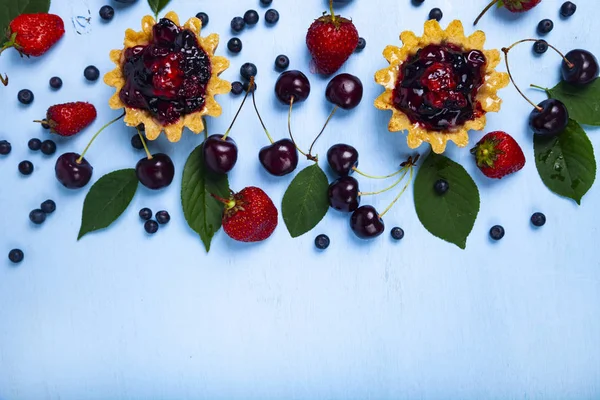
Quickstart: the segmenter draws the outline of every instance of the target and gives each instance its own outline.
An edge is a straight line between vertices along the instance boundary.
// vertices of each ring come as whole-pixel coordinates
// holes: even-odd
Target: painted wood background
[[[0,138],[13,142],[12,155],[0,159],[0,255],[17,246],[26,250],[26,262],[14,268],[3,255],[0,264],[0,399],[404,399],[595,399],[600,398],[600,259],[597,246],[600,185],[594,186],[580,207],[547,191],[536,173],[526,119],[530,108],[510,87],[501,92],[505,102],[501,114],[490,116],[487,131],[502,129],[511,133],[524,147],[528,161],[524,171],[500,182],[487,180],[476,169],[467,149],[450,148],[447,155],[464,164],[481,188],[482,208],[465,252],[433,237],[418,223],[409,191],[386,218],[387,229],[399,224],[407,232],[404,241],[394,244],[387,234],[372,243],[354,239],[346,217],[331,212],[313,232],[293,241],[282,224],[268,242],[250,246],[237,244],[219,232],[209,256],[184,222],[179,201],[180,173],[187,155],[201,140],[190,133],[176,146],[159,139],[151,148],[171,154],[179,171],[173,186],[157,194],[141,189],[124,217],[110,230],[76,241],[84,193],[63,191],[53,178],[54,160],[27,151],[28,138],[48,135],[30,121],[42,117],[49,104],[77,100],[91,100],[99,109],[98,121],[80,137],[58,141],[59,152],[80,151],[94,131],[117,114],[106,103],[113,90],[101,83],[87,84],[81,75],[86,65],[96,64],[104,74],[111,68],[108,51],[121,46],[124,29],[137,28],[148,7],[144,0],[130,7],[118,7],[114,21],[102,24],[96,14],[105,0],[53,0],[52,11],[67,20],[67,34],[54,50],[41,59],[21,60],[13,50],[0,57],[0,70],[10,72],[11,85],[1,90]],[[365,98],[359,109],[337,115],[317,148],[322,156],[331,144],[348,141],[360,150],[362,169],[377,174],[390,173],[408,153],[404,135],[386,132],[388,114],[375,110],[371,103],[381,91],[371,77],[386,64],[380,53],[387,44],[398,44],[400,31],[410,29],[420,34],[430,8],[438,5],[444,12],[443,24],[462,18],[467,30],[485,0],[428,0],[418,9],[408,0],[354,0],[339,10],[352,17],[368,44],[364,52],[351,58],[343,70],[359,75],[365,85]],[[271,90],[278,75],[271,66],[277,53],[289,54],[292,68],[310,70],[304,37],[308,25],[327,8],[324,1],[273,0],[282,17],[278,25],[268,29],[262,22],[240,34],[245,47],[223,76],[233,81],[242,62],[254,61],[259,68],[257,100],[274,137],[286,135],[286,110],[276,102]],[[600,55],[597,27],[597,1],[578,0],[579,11],[569,20],[560,20],[560,0],[546,0],[532,12],[517,18],[503,11],[492,11],[479,25],[488,35],[488,48],[498,48],[534,34],[538,20],[552,17],[556,29],[546,38],[564,50],[582,46]],[[242,153],[231,179],[233,189],[255,184],[262,187],[279,203],[290,178],[272,179],[258,166],[257,152],[267,142],[251,107],[246,107],[233,133]],[[257,0],[173,0],[172,6],[183,18],[205,10],[212,18],[206,30],[223,35],[219,54],[226,55],[230,19],[253,7],[264,13]],[[96,178],[114,169],[133,166],[142,155],[128,145],[132,130],[116,124],[103,134],[88,155]],[[323,97],[327,79],[310,75],[313,89],[310,99],[295,110],[294,125],[301,145],[306,148],[331,109]],[[557,82],[559,59],[551,52],[535,58],[527,44],[513,54],[515,77],[525,88],[529,83],[550,86]],[[171,211],[172,222],[152,238],[146,237],[136,212],[144,206]],[[26,215],[47,198],[55,199],[59,209],[40,227],[31,227]],[[240,100],[222,95],[223,117],[210,121],[210,132],[224,132]],[[328,233],[333,244],[325,253],[316,252],[312,243],[317,233]],[[19,106],[15,97],[21,88],[31,88],[37,97],[30,107]],[[18,175],[17,163],[26,157],[35,163],[35,173],[26,179]],[[486,233],[496,222],[507,228],[505,239],[492,244]],[[537,209],[548,216],[548,225],[536,231],[527,219]],[[52,93],[47,82],[54,74],[63,77],[64,89]],[[70,16],[87,16],[90,9],[91,25],[74,28]],[[391,192],[372,201],[383,209],[395,195]],[[363,190],[381,188],[381,183],[361,179]],[[600,144],[597,130],[587,129],[597,150]],[[543,93],[526,91],[539,102]]]

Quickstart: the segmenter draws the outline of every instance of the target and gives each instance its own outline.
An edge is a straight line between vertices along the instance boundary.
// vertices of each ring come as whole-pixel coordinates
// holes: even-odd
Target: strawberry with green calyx
[[[475,156],[477,165],[484,175],[490,178],[499,179],[516,172],[522,169],[526,162],[524,154],[520,146],[511,136],[504,132],[499,131],[489,133],[483,137],[470,152]]]
[[[357,48],[359,39],[358,31],[351,20],[335,15],[333,8],[333,0],[330,0],[330,6],[331,14],[326,14],[314,21],[307,32],[306,41],[307,46],[320,73],[327,75],[333,74],[340,69]]]
[[[21,14],[10,22],[7,40],[0,49],[0,53],[13,46],[21,55],[38,57],[44,54],[55,44],[61,39],[65,32],[63,20],[57,15],[45,13],[40,13],[36,14]]]
[[[231,197],[226,200],[215,195],[212,196],[221,202],[225,205],[222,220],[223,229],[228,236],[237,241],[244,242],[258,242],[263,241],[270,237],[276,228],[278,223],[278,212],[273,202],[269,197],[262,189],[255,187],[247,187],[237,193],[232,193]]]
[[[71,103],[60,104],[52,106],[47,110],[46,119],[39,121],[33,121],[35,122],[47,125],[52,132],[62,136],[69,137],[78,133],[88,126],[96,119],[97,115],[96,109],[92,104],[85,102],[73,102]]]
[[[486,12],[490,9],[495,5],[499,7],[505,7],[509,11],[513,13],[519,13],[528,11],[532,9],[539,4],[543,0],[492,0],[484,10],[480,14],[476,19],[473,25],[476,25]]]

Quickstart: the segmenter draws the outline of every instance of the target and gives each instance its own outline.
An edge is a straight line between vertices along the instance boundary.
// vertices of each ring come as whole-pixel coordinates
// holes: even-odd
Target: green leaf
[[[292,237],[298,237],[311,230],[321,221],[326,214],[329,208],[329,204],[327,192],[329,184],[326,175],[316,163],[301,171],[293,180],[284,195],[282,203],[282,212],[284,221],[288,230]]]
[[[570,118],[581,124],[587,125],[600,126],[600,79],[597,79],[589,85],[583,86],[575,86],[562,81],[553,88],[548,90],[549,96],[563,102],[567,107]]]
[[[480,203],[479,191],[474,181],[463,167],[459,164],[442,155],[431,152],[420,168],[414,184],[414,199],[416,211],[419,219],[425,228],[435,236],[456,245],[462,249],[466,249],[466,240],[472,230],[479,211]],[[445,179],[449,184],[450,190],[443,196],[437,195],[434,189],[434,183],[440,179]]]
[[[85,199],[82,216],[82,222],[78,237],[78,240],[88,233],[102,229],[112,225],[126,209],[135,195],[138,185],[138,180],[134,169],[123,169],[107,174],[102,177],[92,186]]]
[[[583,128],[576,122],[571,119],[566,129],[556,137],[549,137],[538,134],[534,135],[534,151],[537,170],[544,184],[554,193],[573,199],[579,204],[582,198],[592,186],[596,176],[596,163],[592,145]]]
[[[50,0],[2,0],[0,3],[0,47],[3,42],[4,44],[5,34],[11,21],[20,14],[27,13],[48,13],[50,5]]]
[[[170,3],[170,0],[148,0],[148,3],[150,7],[156,16]]]
[[[185,164],[182,181],[181,198],[184,215],[191,229],[200,235],[200,237],[204,244],[207,252],[209,251],[212,239],[215,233],[220,229],[222,221],[223,204],[212,197],[211,194],[226,198],[230,195],[227,175],[221,174],[215,174],[206,168],[203,156],[202,144],[192,151]]]

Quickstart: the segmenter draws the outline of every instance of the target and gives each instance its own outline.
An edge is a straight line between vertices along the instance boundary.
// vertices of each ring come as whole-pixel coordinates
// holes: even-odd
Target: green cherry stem
[[[253,90],[254,84],[254,77],[251,77],[244,97],[229,127],[221,139],[222,141],[226,140],[238,117],[242,109],[251,90]]]
[[[299,153],[300,153],[308,159],[314,161],[314,162],[318,162],[317,158],[310,155],[300,149],[295,140],[292,133],[291,124],[291,118],[294,100],[294,99],[293,95],[290,99],[290,105],[288,115],[288,130],[290,138],[294,144]]]
[[[392,202],[379,216],[381,218],[385,217],[384,216],[395,204],[405,192],[409,186],[413,179],[414,169],[414,165],[411,164],[409,167],[410,169],[410,176],[408,181],[405,185],[401,191]]]
[[[274,141],[272,137],[269,133],[267,129],[259,112],[256,104],[254,90],[252,93],[252,97],[253,105],[259,120],[271,144],[275,142]]]
[[[311,145],[309,149],[309,156],[312,156],[312,151],[314,146],[320,137],[321,137],[329,123],[331,119],[332,119],[336,112],[339,108],[340,107],[336,105],[333,109],[326,121],[322,129],[318,135],[316,136]]]
[[[406,176],[408,172],[408,168],[404,166],[403,170],[404,172],[398,180],[390,186],[384,189],[378,191],[368,192],[359,192],[359,196],[365,196],[376,195],[381,194],[393,189],[394,188],[402,182]]]
[[[147,146],[146,140],[144,138],[140,130],[136,127],[137,132],[141,140],[141,142],[146,153],[148,160],[151,160],[153,157],[150,152]]]
[[[529,99],[522,91],[515,82],[510,69],[508,57],[508,53],[516,46],[523,43],[528,42],[535,42],[540,41],[535,39],[524,39],[514,43],[508,47],[501,48],[504,54],[505,62],[508,74],[511,81],[513,85],[521,96],[528,102],[537,110],[541,112],[542,108],[538,106]],[[550,48],[551,48],[562,57],[565,62],[569,67],[569,68],[573,68],[574,65],[565,57],[563,53],[559,51],[556,47],[546,42]]]
[[[477,24],[482,17],[496,4],[500,1],[498,0],[492,0],[484,9],[479,15],[474,22],[474,25],[478,25]]]
[[[203,115],[202,119],[204,127],[204,137],[205,141],[207,139],[209,135],[208,132],[208,128],[206,116],[205,118]],[[138,131],[139,133],[139,130]]]
[[[399,174],[405,170],[405,168],[402,168],[395,172],[391,174],[383,176],[370,175],[365,173],[361,171],[358,168],[354,167],[351,169],[358,174],[365,177],[372,179],[387,179],[395,176]]]
[[[123,114],[104,125],[98,132],[96,132],[80,156],[76,161],[77,164],[81,163],[85,155],[89,149],[92,144],[99,135],[102,132],[108,127],[124,117],[126,114],[124,111]]]

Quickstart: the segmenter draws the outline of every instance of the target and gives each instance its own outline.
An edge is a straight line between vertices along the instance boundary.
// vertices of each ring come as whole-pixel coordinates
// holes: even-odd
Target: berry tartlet
[[[223,112],[213,96],[228,93],[231,89],[230,83],[219,78],[220,74],[229,67],[228,58],[213,55],[219,43],[219,35],[212,34],[204,38],[200,36],[202,24],[200,19],[194,17],[190,19],[181,27],[177,13],[170,12],[157,22],[150,16],[145,16],[142,20],[142,31],[138,32],[129,29],[125,32],[124,49],[111,51],[110,58],[117,66],[114,70],[106,74],[104,78],[105,83],[116,88],[116,92],[109,101],[109,106],[114,109],[125,109],[126,115],[124,120],[126,124],[133,127],[144,124],[146,137],[150,140],[155,140],[163,130],[170,142],[178,142],[185,127],[197,134],[204,130],[203,116],[217,117]]]
[[[444,152],[448,141],[453,141],[458,147],[466,147],[469,141],[468,134],[469,130],[483,130],[486,123],[486,112],[499,112],[502,102],[496,92],[509,84],[509,75],[495,70],[501,59],[499,50],[483,50],[486,37],[482,31],[476,31],[470,37],[465,37],[462,23],[455,19],[444,31],[436,20],[429,20],[425,24],[423,37],[418,37],[411,31],[404,31],[400,37],[404,47],[387,46],[382,54],[391,65],[375,74],[375,81],[386,89],[376,100],[374,105],[379,109],[393,111],[388,128],[392,132],[408,130],[407,142],[410,148],[417,148],[424,142],[430,143],[433,151],[439,154]]]

